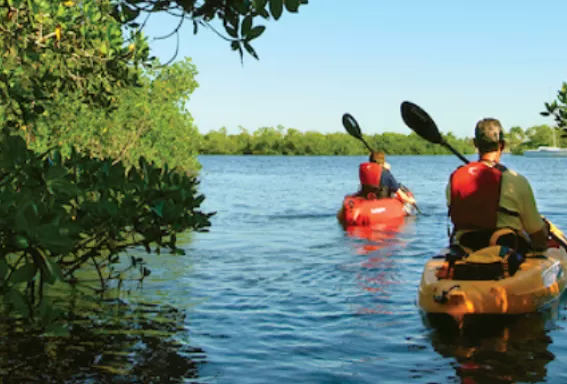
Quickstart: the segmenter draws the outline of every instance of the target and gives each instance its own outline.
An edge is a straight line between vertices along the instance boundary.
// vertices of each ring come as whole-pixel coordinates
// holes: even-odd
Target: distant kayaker
[[[499,163],[505,146],[504,133],[501,123],[497,119],[486,118],[476,123],[474,143],[479,155],[479,160],[460,167],[451,174],[446,190],[447,203],[453,227],[451,240],[469,248],[478,249],[489,245],[491,237],[500,229],[508,228],[514,231],[511,235],[514,246],[518,252],[533,250],[547,250],[548,229],[538,210],[531,186],[525,177]]]
[[[348,195],[343,205],[336,215],[338,219],[343,225],[346,221],[345,214],[345,202],[349,200],[348,198],[354,198],[368,200],[391,198],[397,195],[398,199],[404,204],[404,211],[409,215],[412,209],[406,205],[415,205],[415,199],[410,195],[404,191],[404,187],[398,183],[389,170],[385,169],[382,164],[384,164],[384,153],[374,152],[370,157],[370,161],[359,164],[359,178],[360,184],[359,191],[352,195]],[[366,214],[366,218],[370,220],[372,213],[370,209]],[[383,208],[378,211],[384,211]]]
[[[359,171],[360,191],[364,196],[364,191],[377,187],[367,182],[369,181],[375,183],[377,178],[379,178],[379,189],[380,193],[379,198],[390,197],[395,194],[404,203],[412,205],[417,204],[414,198],[406,193],[406,189],[399,183],[397,181],[390,170],[391,168],[390,164],[385,161],[385,154],[382,152],[372,152],[369,157],[369,163],[361,163]],[[373,163],[380,165],[380,170],[376,167],[364,168],[363,165]]]

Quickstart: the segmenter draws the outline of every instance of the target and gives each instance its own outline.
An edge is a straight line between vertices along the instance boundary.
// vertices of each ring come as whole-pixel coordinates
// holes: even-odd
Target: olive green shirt
[[[497,228],[509,227],[520,232],[525,231],[530,235],[542,229],[545,225],[543,220],[538,211],[534,195],[531,187],[527,179],[522,175],[509,169],[502,174],[502,185],[500,199],[500,207],[519,213],[519,216],[514,216],[501,212],[497,212]],[[446,189],[446,194],[447,206],[449,206],[451,197],[450,190],[450,179]]]

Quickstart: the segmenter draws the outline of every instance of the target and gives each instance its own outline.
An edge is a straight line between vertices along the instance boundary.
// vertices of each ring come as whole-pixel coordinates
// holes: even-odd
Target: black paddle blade
[[[362,136],[361,129],[358,123],[354,117],[350,114],[349,113],[345,113],[342,118],[342,121],[343,125],[349,134],[358,139],[362,139]]]
[[[405,100],[401,105],[401,113],[404,123],[421,137],[430,142],[436,144],[443,144],[444,141],[434,121],[422,108],[415,104]]]

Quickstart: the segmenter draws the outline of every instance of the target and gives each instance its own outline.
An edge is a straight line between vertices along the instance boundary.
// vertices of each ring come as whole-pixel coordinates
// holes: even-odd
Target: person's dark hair
[[[385,156],[384,152],[372,152],[369,157],[369,162],[372,162],[380,164],[382,166],[384,166],[385,162]]]
[[[505,144],[503,128],[499,120],[492,118],[485,118],[476,123],[475,129],[475,134],[474,143],[481,154],[497,151]]]

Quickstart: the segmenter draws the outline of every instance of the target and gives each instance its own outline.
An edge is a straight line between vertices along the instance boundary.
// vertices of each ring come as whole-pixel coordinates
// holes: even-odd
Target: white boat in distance
[[[563,148],[557,147],[556,130],[552,128],[553,138],[553,146],[540,146],[535,150],[525,150],[523,153],[524,156],[531,157],[567,157],[567,148]]]
[[[525,150],[523,153],[524,156],[531,157],[567,157],[567,148],[554,147],[550,146],[541,146],[534,150]]]

